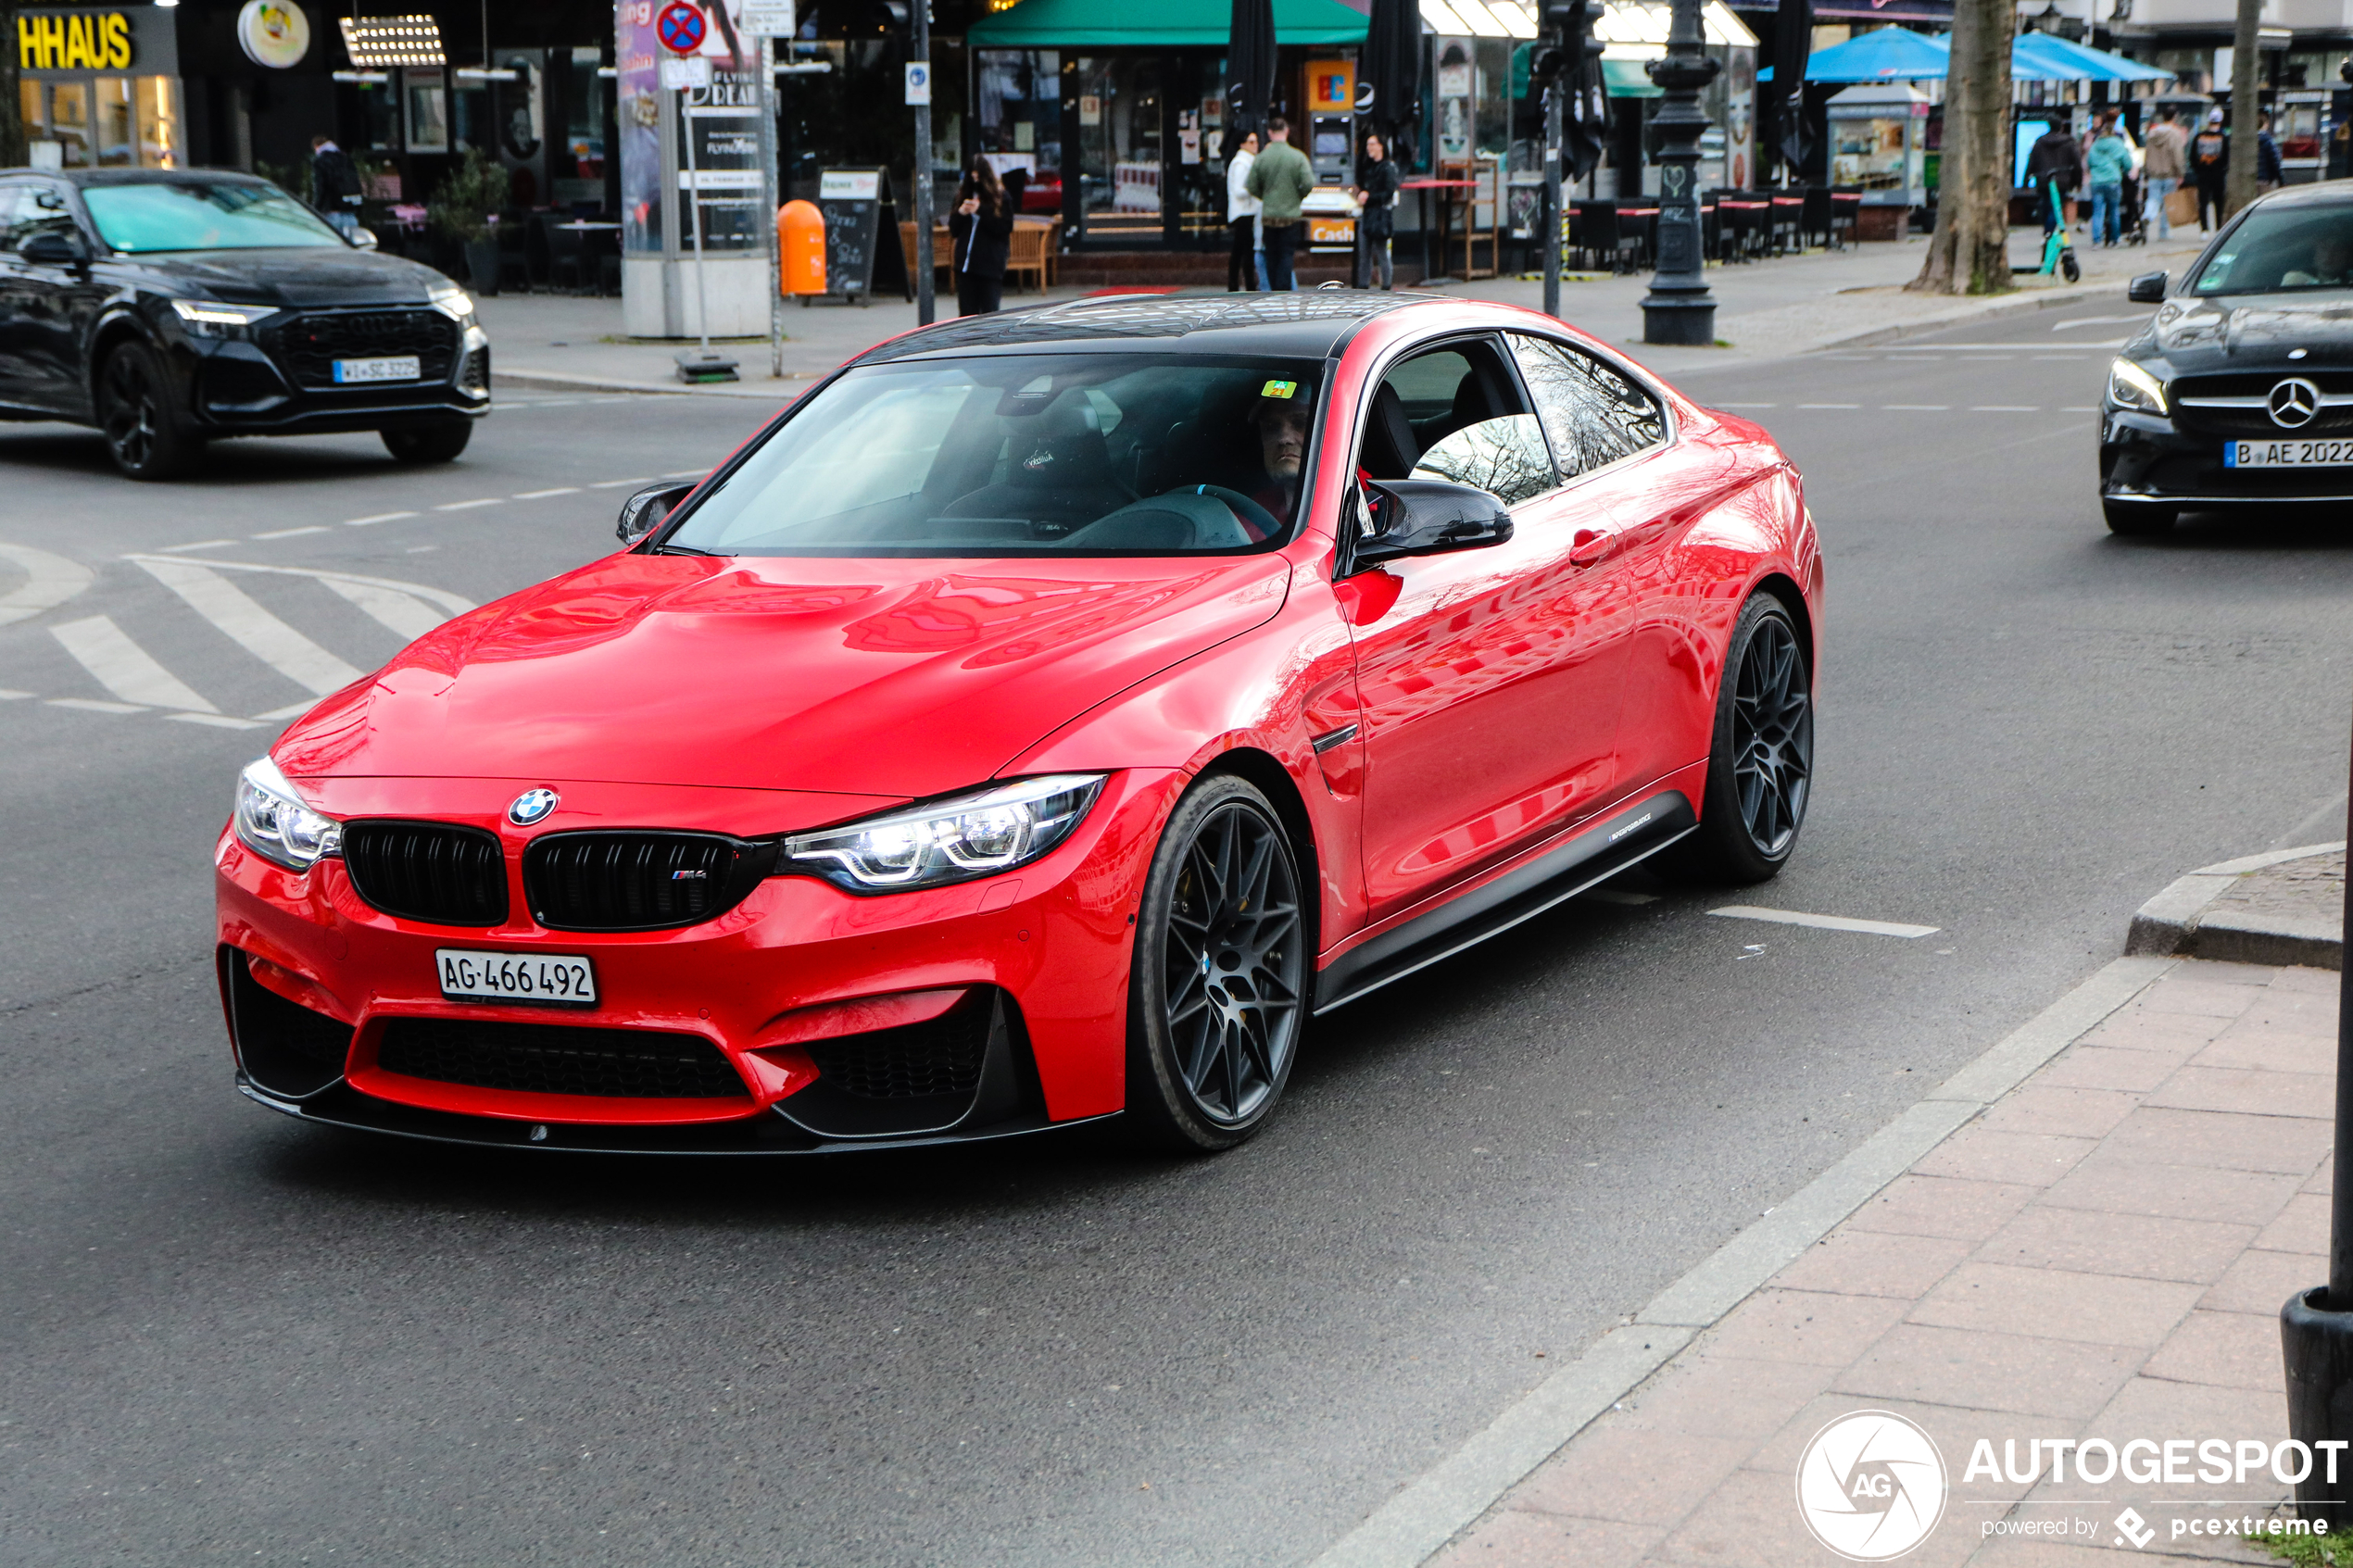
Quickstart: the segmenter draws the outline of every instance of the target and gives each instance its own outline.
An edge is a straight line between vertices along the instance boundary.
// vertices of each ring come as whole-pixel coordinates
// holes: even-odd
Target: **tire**
[[[1662,869],[1687,881],[1716,884],[1750,884],[1773,878],[1793,852],[1810,796],[1814,759],[1810,664],[1788,610],[1769,594],[1758,593],[1743,606],[1729,642],[1717,704],[1700,827],[1662,856]]]
[[[451,420],[422,426],[385,429],[378,433],[394,459],[401,464],[421,466],[452,461],[463,452],[471,440],[472,424],[471,420]]]
[[[2103,497],[2102,509],[2107,527],[2111,533],[2124,537],[2150,537],[2160,536],[2170,532],[2175,524],[2177,512],[2170,508],[2118,503]]]
[[[2061,270],[2067,282],[2073,283],[2080,281],[2082,274],[2080,264],[2072,249],[2062,251],[2061,257]]]
[[[195,470],[203,457],[204,440],[186,425],[163,360],[145,343],[131,341],[115,345],[101,367],[95,389],[96,411],[110,458],[125,476],[141,481],[161,481],[179,477]]]
[[[1237,776],[1219,773],[1194,785],[1173,812],[1152,859],[1139,915],[1131,976],[1127,1060],[1127,1110],[1143,1142],[1185,1152],[1209,1153],[1237,1146],[1262,1127],[1279,1099],[1294,1060],[1309,1002],[1309,955],[1297,857],[1280,818],[1260,790]]]

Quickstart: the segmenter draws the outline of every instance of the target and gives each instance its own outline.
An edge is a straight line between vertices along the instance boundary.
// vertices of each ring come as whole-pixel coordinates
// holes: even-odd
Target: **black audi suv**
[[[473,420],[489,410],[489,346],[467,293],[434,270],[348,240],[277,186],[252,176],[220,171],[0,169],[0,420],[64,420],[98,427],[118,467],[135,479],[167,479],[193,467],[208,437],[377,430],[395,459],[418,463],[449,461],[465,448]]]
[[[2353,501],[2353,181],[2283,188],[2252,203],[2223,227],[2169,295],[2167,274],[2151,272],[2132,281],[2129,298],[2159,307],[2112,365],[2101,411],[2100,494],[2108,528],[2120,534],[2150,535],[2171,528],[2180,511]]]

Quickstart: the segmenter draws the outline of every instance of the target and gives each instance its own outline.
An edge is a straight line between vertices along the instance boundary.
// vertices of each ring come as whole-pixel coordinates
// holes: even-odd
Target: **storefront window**
[[[62,82],[50,83],[49,137],[62,144],[64,168],[88,168],[92,163],[89,118],[90,84]]]
[[[1059,51],[984,51],[976,56],[976,101],[974,111],[975,149],[988,156],[1000,178],[1017,169],[1026,173],[1022,210],[1034,214],[1059,214],[1062,207],[1061,84],[1062,62]]]
[[[1082,57],[1076,61],[1082,234],[1088,240],[1154,244],[1162,238],[1163,112],[1163,60],[1157,56]]]
[[[608,135],[605,86],[598,74],[601,55],[596,48],[575,48],[551,57],[551,69],[568,72],[560,91],[565,115],[563,137],[552,151],[551,191],[560,206],[591,202],[602,207]]]
[[[400,150],[399,99],[390,83],[360,83],[356,91],[360,121],[363,128],[362,144],[370,152],[387,154]]]
[[[97,163],[102,167],[129,167],[136,163],[131,82],[122,78],[100,78],[95,81],[94,124]]]
[[[439,69],[404,68],[401,73],[404,87],[407,133],[406,147],[409,153],[447,153],[450,148],[447,98],[443,73]]]

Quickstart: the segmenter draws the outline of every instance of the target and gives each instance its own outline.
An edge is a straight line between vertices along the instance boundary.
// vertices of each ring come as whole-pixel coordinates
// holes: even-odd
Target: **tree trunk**
[[[27,139],[21,119],[21,106],[16,24],[17,0],[0,0],[0,169],[21,167],[28,161]]]
[[[2014,0],[1956,0],[1950,56],[1936,223],[1921,272],[1907,287],[1921,292],[1983,294],[2005,292],[2011,287],[2008,256],[2010,71]]]
[[[2258,135],[2260,112],[2258,100],[2259,28],[2263,0],[2237,0],[2231,90],[2232,94],[2231,119],[2223,217],[2235,213],[2257,195]]]

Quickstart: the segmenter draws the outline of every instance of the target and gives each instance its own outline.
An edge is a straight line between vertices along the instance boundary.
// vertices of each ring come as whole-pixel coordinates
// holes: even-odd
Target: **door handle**
[[[1573,536],[1568,559],[1575,566],[1592,566],[1605,558],[1611,550],[1615,536],[1608,532],[1579,528]]]

